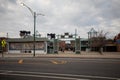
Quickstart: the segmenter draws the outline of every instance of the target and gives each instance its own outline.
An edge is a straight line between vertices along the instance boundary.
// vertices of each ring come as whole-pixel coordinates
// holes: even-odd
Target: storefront
[[[8,44],[8,53],[33,53],[33,39],[31,38],[11,38],[7,40]],[[47,38],[37,38],[35,44],[35,49],[36,53],[45,54],[47,53],[47,46],[46,48],[47,44]]]

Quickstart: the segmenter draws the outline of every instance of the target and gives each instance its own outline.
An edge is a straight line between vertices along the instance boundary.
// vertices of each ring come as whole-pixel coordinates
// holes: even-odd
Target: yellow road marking
[[[61,61],[61,64],[66,64],[68,62],[66,61]]]
[[[51,62],[54,64],[58,64],[58,62],[52,60]]]
[[[23,59],[21,59],[17,62],[20,64],[24,63],[23,62]]]
[[[66,64],[68,62],[66,61],[58,61],[52,60],[50,61],[54,64]]]

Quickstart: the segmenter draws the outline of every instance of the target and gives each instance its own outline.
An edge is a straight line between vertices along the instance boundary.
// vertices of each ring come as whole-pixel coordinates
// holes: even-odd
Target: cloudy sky
[[[62,34],[65,32],[70,32],[68,33],[73,34],[75,33],[75,29],[77,29],[77,34],[83,38],[87,38],[87,32],[92,28],[93,28],[98,31],[103,30],[105,31],[103,32],[109,32],[108,37],[112,37],[118,33],[120,32],[120,0],[0,0],[0,37],[2,36],[6,36],[7,32],[10,38],[11,37],[19,37],[19,31],[22,30],[27,30],[32,32],[33,35],[33,17],[29,10],[25,7],[20,4],[21,1],[31,8],[35,12],[44,14],[46,16],[37,16],[36,29],[42,36],[46,36],[47,33],[51,33]]]

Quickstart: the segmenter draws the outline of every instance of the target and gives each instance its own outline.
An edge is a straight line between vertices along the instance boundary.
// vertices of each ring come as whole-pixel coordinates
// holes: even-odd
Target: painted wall
[[[33,53],[33,43],[31,42],[9,42],[8,45],[8,53]],[[46,54],[46,42],[42,41],[40,42],[36,42],[36,47],[35,45],[36,53],[45,54]]]

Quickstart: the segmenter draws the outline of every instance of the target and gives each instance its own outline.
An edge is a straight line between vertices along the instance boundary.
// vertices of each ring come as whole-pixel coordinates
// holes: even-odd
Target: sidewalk
[[[81,52],[81,54],[70,53],[64,52],[66,53],[52,54],[43,54],[37,53],[36,52],[35,57],[40,58],[38,57],[43,58],[105,58],[112,59],[113,58],[120,59],[120,52],[103,52],[102,56],[100,53],[96,52]],[[10,58],[19,57],[19,58],[23,57],[30,58],[28,57],[33,57],[33,54],[31,53],[19,53],[21,54],[15,53],[4,53],[3,57],[4,55],[4,58]],[[2,54],[0,52],[0,58],[2,58]]]

